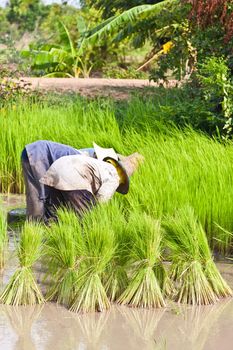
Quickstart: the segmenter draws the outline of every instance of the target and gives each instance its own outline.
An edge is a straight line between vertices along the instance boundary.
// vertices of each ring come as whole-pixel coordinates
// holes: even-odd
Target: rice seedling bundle
[[[47,294],[47,299],[52,300],[64,305],[69,306],[73,300],[75,294],[75,290],[78,277],[80,264],[82,260],[83,237],[81,231],[81,226],[75,213],[66,209],[59,209],[57,213],[58,215],[58,223],[53,223],[47,228],[45,250],[44,263],[49,265],[47,277],[49,277],[48,283],[50,284]]]
[[[130,249],[130,241],[129,236],[127,233],[126,224],[127,226],[124,210],[121,203],[114,199],[110,202],[102,206],[101,213],[102,221],[104,216],[106,230],[113,231],[114,235],[114,246],[115,248],[113,257],[109,263],[105,272],[103,280],[107,295],[110,301],[115,302],[125,289],[128,283],[127,269],[128,257],[128,249]]]
[[[4,211],[0,209],[0,270],[2,270],[3,269],[5,265],[6,255],[7,235],[7,224],[6,215]]]
[[[33,274],[32,268],[36,261],[40,258],[41,254],[41,236],[42,238],[41,228],[39,224],[34,224],[27,222],[24,226],[21,235],[20,240],[17,246],[17,254],[19,262],[19,266],[11,278],[9,282],[1,294],[0,299],[0,303],[17,306],[20,305],[27,305],[40,304],[44,302],[43,296],[36,282],[35,278]]]
[[[160,226],[160,222],[155,220],[150,216],[141,212],[133,212],[130,217],[127,226],[130,232],[131,242],[131,246],[128,251],[128,261],[130,262],[129,273],[129,284],[118,300],[119,304],[127,304],[134,307],[154,308],[165,306],[163,291],[167,282],[166,277],[166,272],[162,263],[162,244],[163,234]]]
[[[177,211],[175,215],[166,219],[164,224],[167,234],[166,243],[170,250],[171,267],[170,270],[170,277],[174,282],[176,291],[172,296],[177,302],[198,305],[215,303],[219,298],[232,295],[231,289],[223,279],[217,269],[213,261],[206,236],[201,224],[196,217],[193,208],[187,206]]]
[[[73,303],[70,307],[70,311],[79,312],[102,311],[108,309],[110,306],[110,302],[106,292],[103,282],[104,275],[114,255],[115,250],[114,239],[114,233],[101,211],[101,207],[95,209],[90,213],[86,214],[82,222],[84,244],[82,250],[82,255],[84,258],[81,265],[82,271],[78,279],[77,284],[76,292]]]

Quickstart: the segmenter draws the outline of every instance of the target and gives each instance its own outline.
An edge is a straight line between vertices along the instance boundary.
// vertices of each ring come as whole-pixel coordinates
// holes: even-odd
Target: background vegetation
[[[40,0],[11,0],[6,8],[0,10],[1,25],[0,50],[0,58],[1,62],[0,77],[30,75],[54,77],[84,77],[149,78],[162,84],[169,83],[169,79],[176,79],[186,86],[181,92],[175,91],[178,96],[182,96],[179,103],[173,111],[173,119],[181,120],[212,133],[221,133],[224,138],[231,137],[232,125],[233,92],[232,87],[233,57],[233,15],[232,2],[228,0],[215,1],[183,0],[141,1],[134,0],[129,2],[101,0],[97,1],[83,1],[79,9],[65,4],[44,5]],[[9,98],[10,86],[4,82],[0,87],[0,103]],[[13,96],[20,89],[13,87]]]

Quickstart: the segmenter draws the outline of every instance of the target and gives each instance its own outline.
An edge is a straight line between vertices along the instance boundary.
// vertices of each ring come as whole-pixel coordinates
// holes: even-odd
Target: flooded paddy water
[[[233,298],[229,298],[210,306],[196,307],[175,304],[170,302],[167,308],[152,310],[135,309],[121,306],[113,305],[110,311],[101,313],[79,314],[72,313],[62,306],[51,303],[47,303],[41,306],[37,305],[33,307],[17,307],[0,305],[0,350],[106,350],[110,349],[117,350],[159,350],[214,350],[220,349],[229,350],[233,348]],[[6,210],[24,206],[24,197],[15,195],[10,197],[2,196],[1,201]],[[233,289],[233,265],[229,263],[218,263],[219,268],[224,277]],[[8,267],[1,276],[0,282],[4,284],[12,272],[14,261],[9,258]],[[10,233],[10,246],[13,250],[13,235]]]

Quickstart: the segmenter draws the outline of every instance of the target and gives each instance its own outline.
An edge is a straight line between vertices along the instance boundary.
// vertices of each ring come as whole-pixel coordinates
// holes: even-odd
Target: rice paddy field
[[[107,340],[99,345],[103,333],[107,332],[106,324],[115,332],[117,322],[127,322],[136,333],[135,342],[146,349],[166,349],[173,344],[182,349],[181,343],[160,330],[177,317],[181,323],[183,318],[187,320],[180,328],[190,336],[184,342],[186,350],[189,343],[193,349],[214,349],[205,345],[209,342],[208,335],[203,336],[204,329],[217,326],[214,320],[223,320],[222,315],[232,309],[232,280],[228,276],[231,272],[233,213],[233,142],[213,138],[188,126],[181,129],[160,117],[159,103],[154,104],[153,100],[133,99],[123,108],[109,100],[87,100],[79,98],[67,104],[31,103],[20,101],[1,110],[0,127],[0,188],[2,193],[24,194],[24,188],[20,160],[21,152],[25,145],[36,140],[50,140],[70,145],[76,148],[92,147],[93,141],[104,147],[111,147],[125,156],[137,151],[145,157],[144,162],[130,180],[130,192],[125,196],[115,194],[111,202],[98,206],[79,221],[72,211],[58,210],[59,221],[46,227],[42,224],[26,223],[17,228],[17,233],[13,232],[13,251],[8,255],[9,245],[7,238],[6,212],[2,209],[0,217],[0,258],[2,277],[7,269],[10,256],[14,256],[15,266],[0,290],[0,299],[4,312],[12,314],[13,310],[7,311],[9,306],[18,310],[23,307],[27,316],[20,316],[21,311],[17,311],[18,317],[29,317],[32,326],[34,316],[29,312],[34,306],[68,313],[69,323],[73,318],[82,325],[80,339],[85,339],[83,349],[109,349]],[[228,259],[227,274],[216,266],[215,262],[220,259]],[[88,345],[88,332],[92,332],[97,344]],[[137,349],[133,340],[125,349]],[[94,316],[96,311],[106,311],[100,316]],[[35,311],[37,321],[41,311]],[[88,312],[91,316],[84,323]],[[76,337],[70,334],[69,339]]]

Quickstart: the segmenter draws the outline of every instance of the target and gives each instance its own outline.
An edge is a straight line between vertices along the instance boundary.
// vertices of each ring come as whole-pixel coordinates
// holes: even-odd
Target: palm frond
[[[119,15],[113,17],[107,20],[100,25],[95,28],[91,31],[89,36],[85,39],[83,41],[80,48],[80,51],[84,50],[85,47],[90,44],[94,44],[98,41],[100,41],[108,36],[112,36],[116,33],[123,27],[129,23],[134,23],[141,18],[146,17],[153,15],[159,15],[161,11],[167,7],[167,6],[179,3],[179,0],[165,0],[161,2],[154,5],[142,5],[134,7],[126,11]]]

